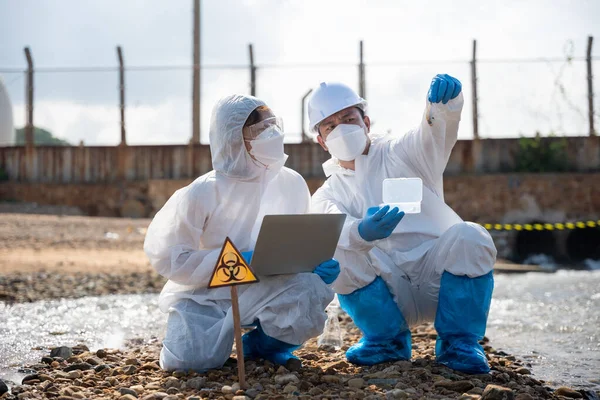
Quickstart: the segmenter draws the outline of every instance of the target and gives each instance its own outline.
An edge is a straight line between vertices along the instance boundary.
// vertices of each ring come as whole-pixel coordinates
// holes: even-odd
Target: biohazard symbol
[[[219,287],[237,285],[258,282],[259,280],[253,272],[240,253],[227,236],[222,248],[210,281],[208,288],[212,288]]]

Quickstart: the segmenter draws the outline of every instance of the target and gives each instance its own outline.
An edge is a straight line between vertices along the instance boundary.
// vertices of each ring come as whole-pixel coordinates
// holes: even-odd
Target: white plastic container
[[[383,196],[383,205],[389,205],[391,208],[398,207],[400,211],[404,211],[407,214],[417,214],[421,212],[421,205],[423,194],[423,186],[421,178],[391,178],[383,180],[382,198]]]

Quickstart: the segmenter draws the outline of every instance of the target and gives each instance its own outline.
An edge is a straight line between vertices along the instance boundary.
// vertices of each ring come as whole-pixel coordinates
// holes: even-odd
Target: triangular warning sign
[[[214,270],[208,286],[210,288],[238,285],[258,282],[259,280],[249,266],[231,240],[227,237],[222,248]]]

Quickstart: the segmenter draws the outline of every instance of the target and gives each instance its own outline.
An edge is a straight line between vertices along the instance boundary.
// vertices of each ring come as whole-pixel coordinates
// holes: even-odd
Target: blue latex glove
[[[367,241],[371,241],[386,238],[390,235],[404,216],[404,212],[395,207],[391,211],[389,205],[387,205],[381,208],[377,207],[372,207],[368,209],[366,214],[358,228],[359,233],[362,238]]]
[[[462,86],[459,80],[446,74],[437,74],[432,80],[428,94],[428,101],[434,103],[438,103],[441,101],[444,105],[451,99],[456,98],[462,90]]]
[[[326,284],[330,284],[335,281],[338,276],[340,272],[340,267],[338,261],[333,258],[317,266],[313,271],[315,274],[319,275]]]
[[[247,252],[242,252],[241,254],[246,262],[247,262],[248,265],[249,263],[250,265],[253,254],[253,251],[245,251]]]

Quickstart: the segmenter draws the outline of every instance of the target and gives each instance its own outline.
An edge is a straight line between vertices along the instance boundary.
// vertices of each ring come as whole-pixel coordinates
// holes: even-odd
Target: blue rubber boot
[[[442,276],[435,325],[438,335],[436,343],[436,350],[437,362],[458,371],[471,374],[489,373],[490,369],[485,353],[479,342],[485,334],[488,315],[494,285],[493,272],[476,278],[470,278],[466,276],[457,276],[445,271]]]
[[[377,277],[372,283],[347,295],[338,295],[341,308],[352,318],[355,324],[363,334],[363,338],[356,344],[350,347],[346,353],[346,357],[349,362],[359,365],[372,365],[390,361],[409,360],[411,356],[411,334],[407,324],[391,294],[386,284],[381,277]]]
[[[243,349],[244,357],[248,359],[256,359],[261,358],[283,366],[292,366],[291,371],[301,367],[300,361],[292,352],[300,347],[299,345],[293,345],[268,336],[263,330],[259,322],[257,328],[247,333],[242,336]]]

